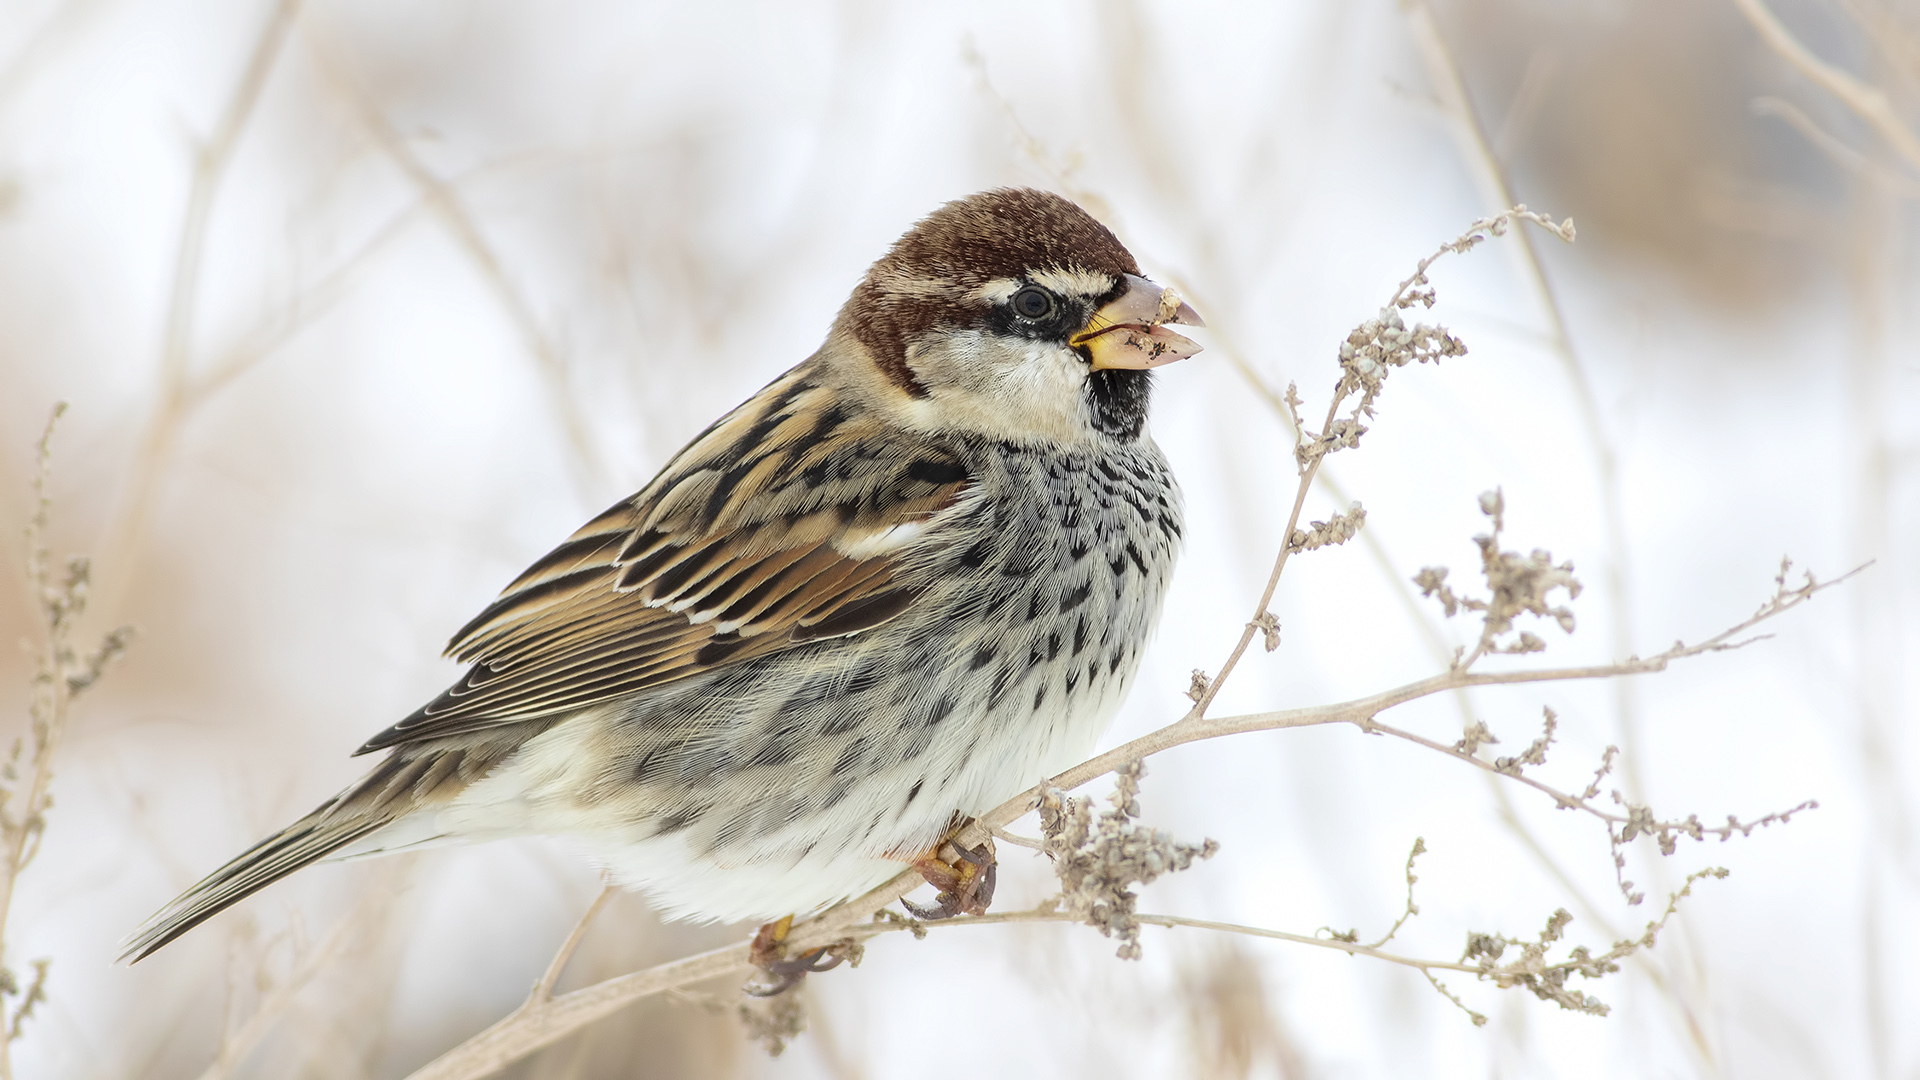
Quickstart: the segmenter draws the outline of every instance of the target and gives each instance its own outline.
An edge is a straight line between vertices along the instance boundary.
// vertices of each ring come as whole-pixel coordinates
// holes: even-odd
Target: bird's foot
[[[921,921],[938,921],[961,915],[984,915],[993,900],[997,878],[997,858],[990,838],[974,849],[960,847],[951,837],[911,863],[928,882],[940,890],[934,906],[919,905],[903,898],[901,902],[908,912]]]
[[[784,944],[793,924],[793,915],[760,926],[750,945],[750,962],[764,974],[766,978],[754,978],[742,987],[743,992],[753,997],[773,997],[786,992],[799,984],[807,974],[831,970],[847,959],[848,951],[839,945],[824,946],[792,958],[785,956]]]

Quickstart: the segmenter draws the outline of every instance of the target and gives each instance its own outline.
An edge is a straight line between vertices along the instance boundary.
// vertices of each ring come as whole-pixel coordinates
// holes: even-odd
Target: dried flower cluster
[[[1137,760],[1117,770],[1111,808],[1093,819],[1091,798],[1074,798],[1054,787],[1042,792],[1039,809],[1045,851],[1052,860],[1063,891],[1050,905],[1122,941],[1116,955],[1123,959],[1138,959],[1141,954],[1134,885],[1149,883],[1165,874],[1187,869],[1195,859],[1212,858],[1219,845],[1209,838],[1197,845],[1175,841],[1168,833],[1135,824],[1141,813],[1136,796],[1145,765]]]
[[[807,1019],[803,994],[788,993],[770,998],[753,999],[735,1004],[735,1014],[749,1039],[760,1044],[770,1057],[779,1057],[791,1041],[806,1031]]]
[[[1335,390],[1329,418],[1318,435],[1310,433],[1300,417],[1297,386],[1290,383],[1284,399],[1298,434],[1294,455],[1302,475],[1328,453],[1355,447],[1367,429],[1359,418],[1375,416],[1373,408],[1390,368],[1466,355],[1466,346],[1443,328],[1422,323],[1408,328],[1398,311],[1422,299],[1431,306],[1432,290],[1416,296],[1399,296],[1393,304],[1351,331],[1339,349],[1341,376]],[[1333,416],[1349,398],[1357,394],[1358,399],[1344,418]]]
[[[1749,821],[1744,821],[1729,813],[1725,825],[1707,826],[1691,813],[1685,819],[1667,820],[1657,818],[1650,806],[1632,801],[1616,789],[1609,793],[1613,803],[1625,809],[1624,822],[1612,814],[1609,834],[1618,887],[1629,905],[1638,905],[1644,901],[1644,894],[1634,890],[1634,882],[1625,878],[1625,846],[1635,839],[1644,836],[1654,838],[1662,856],[1676,853],[1678,840],[1682,835],[1699,842],[1713,836],[1724,842],[1736,835],[1749,836],[1754,829],[1778,823],[1785,824],[1796,814],[1819,807],[1818,801],[1809,799],[1789,809],[1770,813]]]
[[[1492,532],[1473,537],[1480,550],[1488,594],[1486,599],[1456,595],[1446,581],[1449,571],[1444,567],[1425,567],[1413,579],[1424,597],[1438,599],[1447,618],[1464,609],[1483,613],[1483,632],[1471,654],[1456,653],[1456,667],[1466,668],[1481,656],[1491,653],[1521,654],[1545,651],[1545,641],[1530,632],[1520,632],[1512,643],[1500,644],[1499,639],[1513,631],[1515,618],[1523,614],[1553,619],[1564,633],[1572,633],[1577,622],[1569,606],[1553,604],[1550,594],[1556,589],[1564,591],[1568,600],[1577,598],[1582,590],[1571,561],[1554,565],[1550,551],[1536,549],[1526,556],[1500,549],[1500,540],[1504,527],[1504,497],[1499,488],[1479,496],[1480,510],[1492,520]]]
[[[1494,767],[1497,771],[1510,775],[1520,776],[1525,766],[1536,766],[1545,764],[1547,751],[1553,742],[1557,727],[1557,714],[1549,707],[1543,707],[1543,732],[1522,754],[1511,757],[1500,757],[1495,760]],[[1489,734],[1485,741],[1496,742]]]
[[[1725,868],[1711,867],[1690,874],[1659,917],[1647,924],[1640,937],[1618,941],[1598,955],[1581,945],[1571,949],[1566,959],[1554,963],[1546,959],[1552,947],[1560,941],[1573,916],[1562,908],[1553,912],[1540,934],[1533,940],[1510,939],[1498,934],[1469,933],[1461,961],[1477,965],[1481,977],[1503,988],[1522,988],[1563,1008],[1596,1016],[1607,1016],[1611,1006],[1566,984],[1575,975],[1594,980],[1619,971],[1619,961],[1639,951],[1652,947],[1682,898],[1690,896],[1693,883],[1703,878],[1725,879],[1729,872]],[[1468,1008],[1475,1025],[1485,1025],[1486,1017]],[[1509,948],[1519,948],[1517,958],[1501,963]]]
[[[1260,615],[1250,622],[1249,626],[1263,634],[1263,649],[1269,653],[1276,651],[1281,643],[1281,628],[1276,616],[1270,611],[1263,610]]]
[[[1430,289],[1423,293],[1404,296],[1355,328],[1341,344],[1339,354],[1342,377],[1335,396],[1361,395],[1355,412],[1372,418],[1374,401],[1383,388],[1387,369],[1414,363],[1438,362],[1441,358],[1466,356],[1466,346],[1443,327],[1420,323],[1409,328],[1398,312],[1419,302],[1430,308],[1434,297]]]
[[[1288,540],[1289,549],[1295,553],[1313,550],[1326,546],[1343,544],[1359,533],[1366,521],[1366,511],[1358,501],[1354,501],[1347,512],[1332,516],[1328,521],[1311,521],[1309,529],[1294,529]]]
[[[1375,416],[1373,407],[1390,369],[1466,355],[1466,346],[1443,327],[1421,323],[1408,327],[1399,313],[1417,304],[1431,309],[1437,297],[1425,273],[1443,255],[1465,253],[1489,237],[1504,235],[1514,221],[1534,222],[1571,243],[1576,235],[1571,219],[1558,223],[1521,205],[1501,214],[1478,220],[1467,231],[1421,261],[1412,276],[1402,283],[1379,313],[1352,330],[1339,348],[1340,375],[1326,421],[1318,433],[1311,432],[1302,421],[1297,386],[1290,383],[1283,399],[1297,435],[1295,457],[1300,473],[1305,477],[1328,453],[1355,447],[1367,430],[1360,418]],[[1346,402],[1357,394],[1358,398],[1344,416],[1338,416]]]

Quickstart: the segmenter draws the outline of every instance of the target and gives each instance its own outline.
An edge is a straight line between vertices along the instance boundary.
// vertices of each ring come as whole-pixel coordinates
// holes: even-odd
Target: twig
[[[1020,847],[1038,851],[1046,851],[1046,845],[1041,841],[1011,833],[1000,827],[994,827],[989,830],[990,834],[995,840],[1005,842]]]
[[[1407,890],[1405,905],[1402,913],[1383,936],[1367,946],[1376,949],[1391,941],[1410,918],[1420,912],[1414,898],[1414,888],[1418,878],[1414,872],[1416,859],[1426,851],[1423,838],[1416,838],[1406,862],[1405,875]]]
[[[357,922],[350,918],[342,921],[317,947],[302,949],[296,936],[291,972],[255,1008],[238,1030],[223,1034],[215,1059],[200,1076],[198,1080],[223,1080],[232,1075],[309,983],[324,970],[341,950]]]
[[[726,975],[737,975],[749,970],[748,947],[745,943],[716,949],[550,998],[540,1008],[525,1006],[409,1076],[407,1080],[454,1080],[487,1076],[590,1023],[653,994]]]
[[[534,988],[532,1000],[544,1001],[552,999],[554,989],[569,962],[595,919],[605,905],[620,889],[608,882],[590,904],[567,937]]]

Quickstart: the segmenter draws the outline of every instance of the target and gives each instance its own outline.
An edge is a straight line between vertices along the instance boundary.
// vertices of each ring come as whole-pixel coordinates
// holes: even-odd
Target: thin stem
[[[1268,611],[1292,550],[1292,544],[1283,540],[1271,572],[1252,616],[1245,626],[1231,653],[1188,713],[1188,719],[1198,719],[1202,717],[1249,648],[1258,630],[1257,622]],[[1290,538],[1297,529],[1305,501],[1325,456],[1320,455],[1313,458],[1302,472],[1285,528],[1282,533],[1283,538]],[[1322,435],[1330,431],[1345,397],[1335,394],[1321,428]]]
[[[1194,928],[1290,942],[1324,948],[1352,955],[1363,956],[1418,970],[1441,970],[1480,974],[1480,966],[1454,961],[1421,959],[1387,952],[1377,947],[1333,938],[1300,934],[1247,925],[1160,914],[1137,914],[1132,917],[1144,924],[1172,928]],[[926,929],[1047,922],[1078,923],[1084,918],[1062,911],[1039,908],[918,924]],[[910,929],[909,925],[901,923],[874,923],[861,926],[849,936],[871,937]]]
[[[602,889],[576,924],[557,952],[536,985],[532,995],[535,1000],[545,1001],[552,999],[554,989],[569,962],[595,919],[607,903],[620,889],[609,882]]]
[[[293,969],[286,979],[277,983],[269,996],[263,999],[237,1031],[223,1034],[215,1059],[200,1076],[199,1080],[223,1080],[232,1075],[304,989],[342,950],[354,926],[354,920],[348,918],[335,928],[321,944],[301,955],[297,941]]]

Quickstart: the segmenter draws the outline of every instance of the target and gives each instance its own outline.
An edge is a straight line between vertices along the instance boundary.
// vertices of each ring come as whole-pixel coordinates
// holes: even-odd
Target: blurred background
[[[598,888],[596,871],[556,843],[531,840],[304,871],[130,970],[111,964],[121,935],[197,877],[359,775],[349,751],[455,677],[438,648],[526,563],[652,475],[690,435],[816,347],[849,288],[895,236],[938,203],[991,185],[1040,185],[1078,198],[1207,317],[1206,352],[1160,379],[1152,428],[1186,486],[1190,539],[1159,638],[1108,745],[1176,718],[1193,668],[1217,671],[1265,580],[1294,484],[1290,434],[1272,404],[1291,380],[1318,416],[1346,330],[1375,312],[1420,257],[1510,199],[1578,221],[1580,242],[1502,240],[1438,265],[1436,311],[1471,355],[1395,375],[1360,451],[1334,458],[1307,516],[1365,503],[1366,540],[1296,560],[1275,603],[1285,644],[1240,669],[1217,714],[1338,701],[1429,674],[1473,629],[1410,599],[1409,576],[1435,563],[1473,581],[1478,492],[1504,487],[1511,547],[1573,559],[1589,588],[1542,663],[1599,662],[1711,635],[1763,601],[1784,553],[1827,577],[1873,559],[1865,574],[1772,627],[1773,639],[1629,682],[1526,686],[1409,706],[1392,721],[1445,742],[1478,718],[1517,753],[1552,706],[1562,734],[1540,776],[1578,790],[1608,744],[1623,748],[1618,784],[1666,817],[1750,818],[1815,797],[1821,809],[1731,844],[1631,845],[1627,873],[1651,898],[1625,905],[1600,826],[1424,750],[1342,729],[1248,735],[1155,758],[1141,795],[1150,824],[1223,843],[1216,859],[1145,889],[1141,909],[1287,929],[1383,932],[1402,908],[1406,851],[1426,839],[1405,954],[1452,959],[1471,930],[1531,937],[1558,906],[1595,950],[1637,932],[1689,870],[1723,864],[1733,876],[1699,886],[1656,949],[1588,990],[1614,1007],[1602,1020],[1456,977],[1448,986],[1492,1021],[1479,1029],[1414,972],[1291,944],[1148,929],[1137,964],[1084,926],[993,927],[874,942],[862,968],[808,980],[809,1032],[771,1060],[730,1016],[732,985],[645,1001],[515,1067],[517,1077],[955,1077],[1014,1070],[1065,1077],[1920,1076],[1920,821],[1915,676],[1920,669],[1920,354],[1911,335],[1920,165],[1920,6],[1899,0],[1511,0],[982,4],[159,0],[10,0],[0,11],[0,529],[18,566],[35,440],[56,400],[72,406],[55,439],[53,547],[95,557],[93,632],[132,622],[142,636],[71,721],[42,855],[19,882],[5,962],[52,958],[48,994],[13,1051],[24,1077],[400,1077],[513,1009]],[[751,928],[666,925],[623,896],[595,924],[563,988],[739,939]],[[1044,862],[1004,846],[1000,906],[1027,907],[1052,883]],[[38,619],[19,573],[0,575],[0,636],[33,642]],[[0,651],[0,715],[24,731],[30,652]]]

